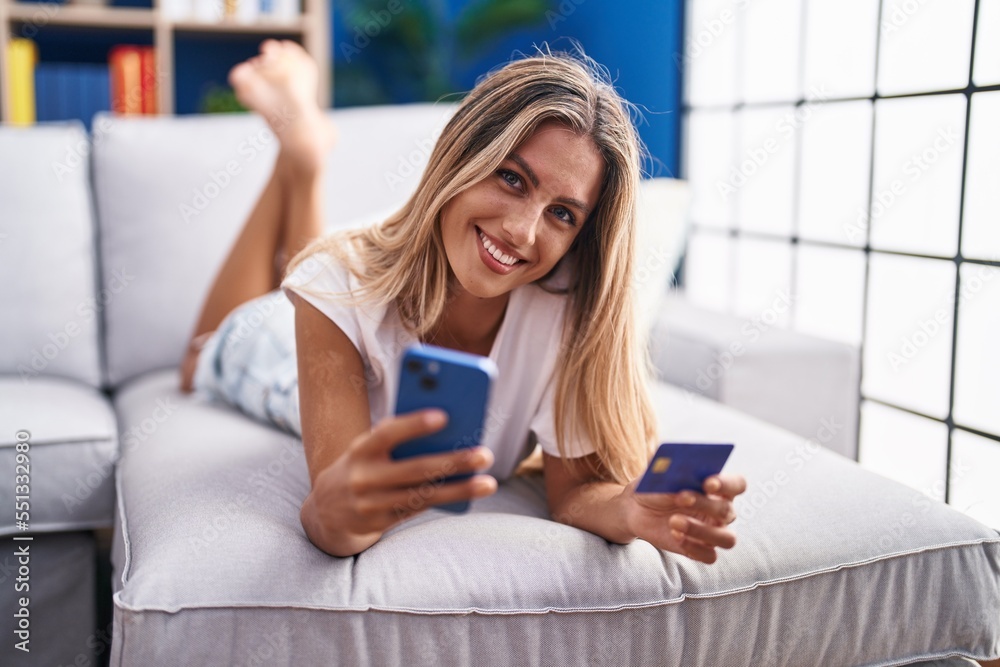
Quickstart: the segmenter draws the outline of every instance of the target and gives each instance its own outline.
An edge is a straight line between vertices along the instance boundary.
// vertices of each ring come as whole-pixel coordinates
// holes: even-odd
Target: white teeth
[[[485,235],[481,233],[480,237],[488,253],[489,253],[498,261],[509,266],[515,264],[518,260],[503,253],[493,245]]]

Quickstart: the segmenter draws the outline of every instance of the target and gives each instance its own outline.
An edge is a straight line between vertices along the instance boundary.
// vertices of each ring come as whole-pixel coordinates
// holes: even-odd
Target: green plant
[[[221,113],[244,112],[248,111],[236,98],[234,91],[229,86],[221,86],[212,81],[203,90],[202,96],[198,105],[200,113]]]
[[[453,18],[448,13],[447,0],[342,0],[343,17],[351,39],[334,46],[342,61],[336,64],[335,85],[338,105],[346,106],[394,101],[434,101],[459,89],[455,79],[455,66],[471,62],[511,32],[542,23],[552,0],[472,0]]]

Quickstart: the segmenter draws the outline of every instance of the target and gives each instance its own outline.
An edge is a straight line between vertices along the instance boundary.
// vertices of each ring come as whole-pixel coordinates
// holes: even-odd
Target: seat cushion
[[[178,366],[207,291],[266,183],[277,152],[277,143],[260,115],[226,114],[205,116],[113,118],[114,131],[104,135],[94,148],[94,192],[100,215],[103,286],[126,284],[106,308],[106,336],[109,380],[113,387],[148,370]],[[330,111],[340,130],[340,140],[331,154],[325,182],[327,229],[369,222],[401,206],[415,187],[430,149],[454,106],[424,104]],[[111,117],[97,116],[98,123]]]
[[[300,442],[227,406],[198,402],[176,394],[177,373],[150,373],[122,390],[114,399],[124,423],[133,422],[163,400],[177,403],[173,417],[138,447],[126,449],[118,469],[118,520],[113,558],[116,571],[113,664],[242,664],[266,658],[268,664],[433,664],[890,665],[958,656],[1000,658],[1000,535],[957,511],[871,472],[815,443],[667,385],[656,385],[655,396],[663,436],[673,441],[736,442],[727,470],[743,472],[751,483],[733,527],[740,543],[711,566],[658,550],[643,540],[616,546],[593,534],[549,520],[540,477],[514,478],[462,516],[433,509],[392,528],[378,543],[354,558],[329,557],[307,541],[297,515],[310,486]]]
[[[15,474],[17,433],[27,431],[29,466],[29,526],[32,533],[80,530],[112,526],[114,499],[114,466],[118,451],[118,429],[111,403],[102,392],[74,381],[55,377],[39,377],[26,384],[14,376],[0,376],[0,422],[4,427],[0,434],[0,478],[11,482],[0,484],[0,505],[13,508],[15,504]],[[15,525],[15,515],[12,510],[0,516],[0,535],[20,534]]]
[[[857,456],[857,445],[859,349],[855,346],[773,326],[775,316],[789,307],[788,295],[777,294],[773,308],[752,319],[712,311],[693,304],[681,293],[673,292],[667,296],[655,322],[651,354],[660,379],[692,393],[708,397],[805,437],[815,437],[821,419],[837,425],[821,439],[825,447],[854,460]]]
[[[98,322],[103,307],[115,294],[98,294],[94,224],[90,192],[89,141],[81,122],[21,128],[0,126],[0,322],[0,374],[16,374],[25,386],[43,374],[71,378],[94,387],[101,386]]]

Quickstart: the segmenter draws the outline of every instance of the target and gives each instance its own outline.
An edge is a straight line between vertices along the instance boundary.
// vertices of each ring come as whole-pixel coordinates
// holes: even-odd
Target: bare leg
[[[988,661],[978,661],[981,667],[1000,667],[1000,659],[996,660]]]
[[[242,103],[265,117],[279,140],[279,153],[271,177],[210,288],[181,364],[180,390],[190,393],[198,354],[207,337],[235,307],[277,288],[288,260],[323,232],[321,183],[327,153],[335,141],[335,130],[326,120],[315,101],[317,84],[315,64],[297,44],[287,41],[266,40],[261,46],[261,55],[233,68],[229,79]]]

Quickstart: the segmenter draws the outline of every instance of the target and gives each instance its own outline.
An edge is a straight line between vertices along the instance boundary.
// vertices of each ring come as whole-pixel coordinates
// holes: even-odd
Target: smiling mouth
[[[515,258],[504,253],[494,246],[493,244],[479,228],[475,227],[478,236],[481,244],[489,256],[499,264],[505,267],[511,268],[525,262],[525,260]]]

